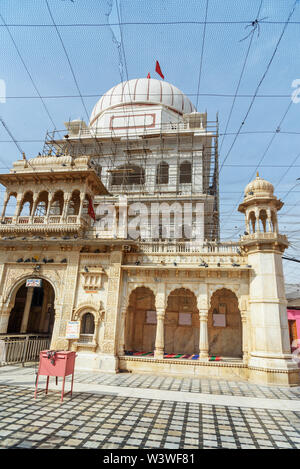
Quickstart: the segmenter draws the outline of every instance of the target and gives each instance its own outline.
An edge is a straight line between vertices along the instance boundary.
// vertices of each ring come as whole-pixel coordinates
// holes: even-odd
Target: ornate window
[[[92,343],[94,335],[95,329],[94,315],[92,313],[88,312],[81,317],[80,337],[79,341],[82,343]]]

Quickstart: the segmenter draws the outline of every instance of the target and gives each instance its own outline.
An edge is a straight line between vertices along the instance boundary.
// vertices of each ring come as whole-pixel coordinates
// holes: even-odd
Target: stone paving
[[[241,381],[232,381],[201,378],[202,379],[184,378],[178,378],[162,376],[157,376],[141,374],[135,374],[123,373],[115,375],[99,374],[91,374],[87,372],[79,372],[75,377],[75,381],[82,383],[94,383],[106,385],[122,386],[140,388],[154,389],[211,394],[224,395],[252,397],[264,397],[270,399],[293,399],[298,400],[300,397],[300,387],[298,386],[293,388],[281,387],[260,386]]]
[[[300,449],[300,412],[276,410],[272,409],[272,400],[280,398],[295,400],[299,394],[299,388],[273,388],[251,385],[244,382],[230,382],[205,379],[201,380],[126,374],[112,375],[77,372],[75,376],[75,382],[85,382],[88,386],[90,379],[106,385],[181,391],[183,396],[188,391],[196,393],[199,385],[202,393],[240,394],[244,396],[265,397],[270,399],[270,409],[261,409],[223,405],[212,405],[153,399],[120,396],[113,393],[74,392],[72,397],[68,396],[60,403],[60,393],[50,390],[47,396],[42,392],[35,401],[33,398],[33,389],[12,382],[8,385],[0,384],[0,448],[51,448],[110,449],[119,448],[150,449],[159,448],[172,449],[233,448],[270,449],[277,448]],[[20,378],[28,373],[34,377],[35,368],[31,367],[27,368],[10,367],[10,375],[4,368],[0,368],[0,376],[12,376],[12,370]]]
[[[88,384],[100,384],[102,385],[164,390],[221,395],[240,396],[273,399],[285,399],[300,400],[300,386],[290,387],[267,386],[257,385],[240,380],[232,381],[222,379],[194,378],[185,377],[181,378],[143,374],[121,373],[117,374],[95,373],[84,371],[76,371],[74,377],[74,382]],[[30,366],[23,368],[16,366],[7,367],[9,375],[15,370],[16,376],[34,375],[37,370],[37,366]],[[0,375],[5,372],[6,368],[0,368]],[[71,378],[67,376],[66,381],[68,382]]]

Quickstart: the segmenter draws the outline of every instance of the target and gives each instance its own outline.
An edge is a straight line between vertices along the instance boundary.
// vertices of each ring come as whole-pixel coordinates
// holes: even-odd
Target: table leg
[[[73,386],[74,376],[74,372],[72,375],[71,388],[71,397],[72,395]]]
[[[36,399],[37,390],[38,386],[38,382],[39,374],[38,372],[36,379],[36,385],[35,389],[34,398]]]
[[[64,393],[65,379],[65,375],[63,378],[62,388],[61,401],[62,403],[63,400]]]
[[[49,376],[47,376],[46,387],[45,394],[48,394],[48,390],[49,380]]]

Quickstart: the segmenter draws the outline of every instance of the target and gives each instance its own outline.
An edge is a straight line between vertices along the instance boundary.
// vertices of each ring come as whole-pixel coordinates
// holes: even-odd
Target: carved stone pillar
[[[38,199],[38,193],[34,193],[33,195],[33,199],[32,208],[30,215],[30,222],[32,223],[36,208]]]
[[[102,353],[106,355],[102,360],[100,365],[100,369],[111,372],[118,372],[118,333],[117,333],[119,321],[120,308],[122,285],[122,272],[121,268],[123,257],[122,248],[115,247],[111,253],[110,260],[110,265],[108,273],[107,295],[106,310],[104,326],[104,335],[101,347]]]
[[[46,332],[45,329],[45,321],[47,310],[48,305],[49,289],[47,284],[46,283],[47,287],[44,287],[44,295],[43,299],[41,315],[40,317],[39,330],[41,332]]]
[[[79,221],[82,215],[83,207],[83,206],[85,198],[85,194],[86,193],[82,192],[80,194],[80,204],[78,214],[78,219]]]
[[[248,362],[249,353],[248,344],[248,328],[247,319],[244,314],[242,317],[242,348],[243,358],[243,362],[246,363]]]
[[[122,310],[121,311],[120,323],[119,342],[118,352],[119,356],[123,356],[125,353],[125,326],[126,316],[127,306],[123,306]]]
[[[4,201],[3,206],[1,218],[3,218],[5,215],[6,209],[9,199],[8,193],[6,192],[4,197]]]
[[[22,333],[26,333],[27,331],[29,316],[31,306],[32,298],[34,290],[34,287],[28,287],[27,292],[26,300],[23,315],[20,331]]]
[[[70,193],[65,193],[64,196],[64,204],[62,214],[62,221],[64,221],[66,219],[71,195]]]
[[[267,212],[267,216],[268,230],[270,232],[272,232],[272,224],[271,215],[271,211],[272,210],[268,209],[265,211]]]
[[[199,344],[199,358],[202,360],[208,360],[209,345],[208,340],[208,310],[200,310],[199,315],[200,323]]]
[[[208,338],[208,309],[209,311],[208,302],[208,296],[207,285],[203,282],[199,287],[199,293],[197,297],[197,306],[199,313],[200,328],[199,335],[199,358],[203,360],[207,360],[208,358],[209,347]]]
[[[98,330],[100,322],[100,318],[98,316],[95,320],[94,318],[94,332],[92,342],[95,345],[97,345],[97,338]]]
[[[53,195],[52,192],[49,191],[48,194],[48,203],[46,215],[46,219],[48,222],[48,219],[50,211],[52,199]]]
[[[17,196],[16,207],[15,212],[13,218],[13,222],[16,223],[18,217],[19,217],[21,207],[22,199],[22,195],[24,194],[18,194]]]
[[[156,336],[155,345],[154,358],[162,359],[164,356],[164,325],[165,309],[163,308],[157,308],[156,314],[157,318]]]
[[[128,306],[127,311],[126,323],[125,340],[125,345],[126,343],[129,350],[132,349],[133,329],[133,323],[134,311],[132,307],[130,306]]]
[[[63,305],[56,302],[55,301],[54,307],[55,313],[54,320],[54,324],[52,333],[51,344],[50,348],[52,349],[56,349],[58,348],[59,340],[59,336],[60,324],[62,316]]]
[[[9,320],[9,316],[13,306],[11,305],[7,306],[4,306],[0,307],[0,333],[7,333],[8,324]]]
[[[259,211],[256,207],[255,210],[255,215],[257,227],[256,228],[256,232],[259,232],[260,234],[260,226],[259,222],[260,220],[259,215]]]

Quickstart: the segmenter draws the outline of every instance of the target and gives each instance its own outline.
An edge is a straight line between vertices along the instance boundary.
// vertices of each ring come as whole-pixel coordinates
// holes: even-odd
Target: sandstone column
[[[3,205],[2,213],[1,217],[2,219],[5,215],[7,206],[9,199],[9,197],[7,192],[5,192],[4,200]]]
[[[246,364],[248,361],[248,329],[247,318],[244,316],[242,316],[242,344],[243,360]]]
[[[199,313],[200,324],[199,345],[199,358],[207,361],[208,357],[209,346],[208,341],[208,311],[206,310],[201,310]]]
[[[80,256],[79,247],[74,247],[72,251],[67,254],[68,261],[64,275],[61,280],[62,286],[57,289],[59,293],[59,297],[55,299],[55,320],[52,335],[51,348],[55,349],[68,350],[68,340],[65,338],[67,322],[72,319],[72,312],[73,310],[76,292],[78,288],[78,273]]]
[[[127,307],[128,306],[124,305],[121,311],[120,324],[119,343],[119,353],[118,351],[119,356],[123,356],[125,353],[125,327],[126,315]]]
[[[48,305],[49,289],[48,284],[45,284],[44,289],[44,295],[43,300],[41,313],[39,325],[39,331],[41,332],[45,332],[45,321],[47,310]]]
[[[10,313],[12,309],[12,306],[10,305],[7,307],[4,306],[0,307],[0,333],[7,333],[7,331],[9,320]]]
[[[34,287],[28,287],[27,291],[25,307],[24,309],[22,321],[20,331],[22,333],[26,333],[27,331],[29,316],[32,300],[34,289]]]
[[[154,357],[160,359],[164,358],[164,322],[165,312],[164,308],[157,308],[156,314],[157,318],[156,336],[155,345]]]
[[[111,253],[110,262],[110,267],[108,273],[108,285],[106,309],[104,328],[104,337],[101,346],[102,356],[100,365],[100,369],[114,373],[118,371],[118,360],[117,356],[118,350],[117,344],[118,340],[117,325],[119,322],[121,293],[122,289],[122,272],[121,268],[123,257],[122,247],[115,247]]]

